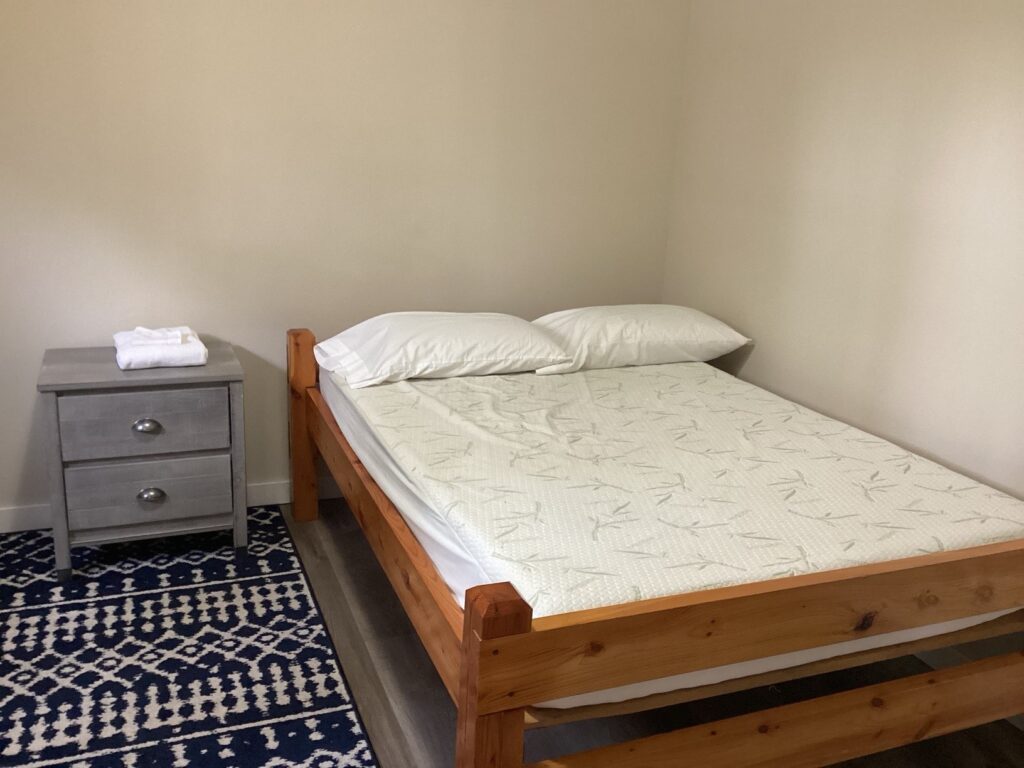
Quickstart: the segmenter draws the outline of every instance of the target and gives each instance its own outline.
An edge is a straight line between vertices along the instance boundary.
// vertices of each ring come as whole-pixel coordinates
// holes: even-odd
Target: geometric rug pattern
[[[74,579],[61,585],[54,579],[53,544],[48,530],[0,534],[0,766],[96,768],[376,768],[376,762],[332,645],[280,512],[272,507],[249,510],[249,554],[236,557],[229,531],[74,549]]]

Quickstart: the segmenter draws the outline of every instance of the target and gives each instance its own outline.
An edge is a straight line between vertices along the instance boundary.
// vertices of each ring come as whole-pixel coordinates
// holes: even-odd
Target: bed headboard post
[[[292,329],[287,332],[287,366],[288,382],[291,389],[304,392],[306,388],[317,385],[317,368],[313,350],[317,340],[310,329]]]
[[[510,582],[472,586],[466,594],[457,719],[456,768],[522,768],[525,708],[518,708],[485,715],[478,714],[478,674],[482,640],[529,632],[532,625],[532,609]]]
[[[289,396],[289,439],[293,516],[296,521],[314,520],[318,515],[318,497],[316,465],[315,461],[316,449],[309,431],[307,412],[307,390],[317,384],[317,367],[313,352],[316,337],[309,329],[292,329],[287,332],[287,373]]]

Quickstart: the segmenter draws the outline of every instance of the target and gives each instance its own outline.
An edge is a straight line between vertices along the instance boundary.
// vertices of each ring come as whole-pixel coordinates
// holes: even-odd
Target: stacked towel
[[[190,327],[182,326],[169,328],[149,329],[140,326],[131,331],[114,333],[117,365],[123,370],[133,370],[158,367],[175,367],[205,365],[208,358],[208,349]]]

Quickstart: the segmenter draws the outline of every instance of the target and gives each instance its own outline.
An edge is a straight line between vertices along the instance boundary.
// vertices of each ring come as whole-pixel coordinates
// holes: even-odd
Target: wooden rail
[[[307,423],[310,434],[326,464],[337,481],[350,509],[360,525],[453,700],[457,698],[462,637],[463,612],[433,564],[398,511],[368,473],[341,432],[320,392],[315,388],[307,391],[308,411]]]
[[[997,720],[1024,712],[1024,653],[1015,653],[788,705],[533,764],[528,768],[645,768],[683,764],[679,756],[685,756],[685,764],[705,768],[812,768],[873,753]]]
[[[483,641],[481,648],[479,706],[482,713],[527,706],[552,699],[889,632],[957,619],[993,611],[1024,607],[1024,539],[987,546],[777,580],[704,591],[638,603],[626,612],[619,606],[587,612],[583,622],[579,613],[536,620],[530,633]]]
[[[462,642],[463,611],[401,515],[360,462],[343,434],[317,386],[317,370],[313,353],[314,335],[304,328],[288,331],[288,363],[290,439],[293,491],[293,517],[301,522],[317,518],[317,480],[315,458],[317,451],[337,483],[453,700],[457,699]]]
[[[646,711],[787,682],[800,679],[967,643],[1024,632],[1024,608],[1008,615],[953,632],[828,658],[796,666],[696,687],[680,689],[622,701],[565,708],[528,707],[526,715],[526,729],[547,727],[590,719],[618,716]]]

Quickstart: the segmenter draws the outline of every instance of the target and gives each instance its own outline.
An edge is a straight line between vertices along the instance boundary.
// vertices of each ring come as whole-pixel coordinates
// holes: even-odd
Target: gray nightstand
[[[206,366],[122,371],[116,365],[113,347],[46,350],[37,385],[44,399],[50,444],[48,455],[53,529],[58,579],[64,580],[71,575],[70,547],[231,528],[236,549],[247,547],[242,368],[230,344],[204,339],[210,354]]]

